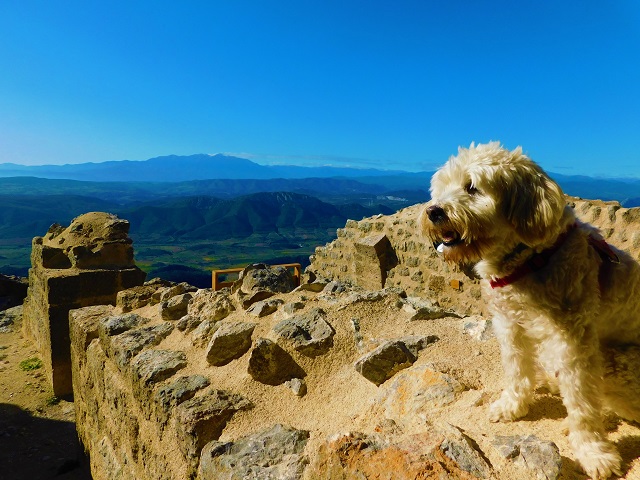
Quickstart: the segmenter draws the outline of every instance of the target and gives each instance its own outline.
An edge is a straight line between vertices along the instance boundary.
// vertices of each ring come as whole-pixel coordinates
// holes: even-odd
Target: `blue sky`
[[[363,1],[347,0],[243,1],[56,1],[2,0],[0,10],[0,163],[56,164],[128,159],[139,160],[166,154],[231,153],[262,163],[313,165],[327,164],[429,171],[441,164],[462,145],[498,139],[509,148],[519,145],[547,170],[558,173],[640,177],[640,155],[636,149],[640,136],[640,3],[634,0],[606,1]]]

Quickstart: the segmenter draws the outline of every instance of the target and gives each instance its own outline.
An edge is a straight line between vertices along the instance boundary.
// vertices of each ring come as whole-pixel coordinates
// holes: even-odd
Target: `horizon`
[[[640,65],[634,60],[640,50],[640,3],[629,0],[608,4],[593,1],[545,2],[527,5],[495,0],[490,8],[465,0],[445,4],[408,0],[392,6],[384,2],[280,2],[271,6],[252,0],[210,5],[160,4],[150,2],[94,4],[72,1],[64,9],[45,1],[0,4],[0,30],[7,48],[0,50],[0,65],[7,74],[0,77],[0,163],[55,165],[129,160],[140,161],[170,154],[188,155],[192,152],[220,152],[267,165],[325,166],[433,172],[462,146],[496,140],[511,149],[521,145],[525,153],[551,173],[609,178],[640,178],[640,157],[634,148],[640,125]]]

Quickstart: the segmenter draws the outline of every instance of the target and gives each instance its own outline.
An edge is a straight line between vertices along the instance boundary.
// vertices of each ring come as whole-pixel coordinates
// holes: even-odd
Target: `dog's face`
[[[505,254],[520,243],[534,247],[556,237],[566,202],[562,191],[539,166],[523,155],[520,148],[510,151],[500,147],[498,142],[470,147],[466,149],[460,148],[456,157],[452,157],[433,176],[430,190],[432,198],[421,215],[419,222],[424,233],[435,243],[441,244],[439,250],[448,261],[471,263]]]

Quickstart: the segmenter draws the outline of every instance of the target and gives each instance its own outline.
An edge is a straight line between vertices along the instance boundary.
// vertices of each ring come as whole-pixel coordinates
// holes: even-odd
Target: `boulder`
[[[174,296],[165,301],[161,302],[159,307],[161,316],[163,320],[178,320],[187,314],[188,306],[192,298],[191,293],[183,293]]]
[[[492,443],[501,456],[512,461],[516,464],[533,471],[538,479],[543,480],[555,480],[560,477],[562,462],[562,458],[555,443],[548,441],[544,441],[533,435],[527,436],[496,436]]]
[[[233,442],[211,442],[206,445],[202,452],[198,475],[199,479],[271,479],[294,480],[301,479],[308,460],[303,452],[309,437],[309,432],[277,424],[269,429],[240,439]]]
[[[258,301],[264,300],[278,293],[287,293],[292,291],[296,286],[294,278],[286,268],[278,266],[273,267],[265,264],[254,264],[247,267],[239,274],[239,278],[234,285],[233,288],[245,309],[249,308],[252,304]]]
[[[207,347],[207,351],[206,358],[208,363],[215,366],[223,366],[240,357],[246,353],[251,347],[251,337],[256,325],[254,323],[242,322],[222,324],[214,333]]]
[[[209,320],[216,322],[225,318],[232,312],[235,311],[235,307],[229,295],[230,293],[228,289],[222,289],[218,291],[214,291],[210,289],[197,290],[190,303],[187,311],[190,316],[204,320]]]
[[[325,320],[325,312],[317,308],[304,315],[297,316],[286,319],[280,322],[274,327],[274,331],[278,337],[278,342],[289,344],[297,351],[309,357],[313,357],[327,353],[333,344],[333,338],[335,331],[331,325]]]

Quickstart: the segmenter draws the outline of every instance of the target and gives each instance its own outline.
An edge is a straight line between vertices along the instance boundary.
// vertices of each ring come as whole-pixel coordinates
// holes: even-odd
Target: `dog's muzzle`
[[[445,247],[452,247],[462,242],[462,239],[459,233],[453,230],[445,230],[443,229],[440,234],[440,242],[435,242],[434,246],[439,253],[443,253]],[[444,209],[438,205],[432,205],[426,208],[426,213],[428,218],[434,225],[438,226],[444,223],[449,219]]]

